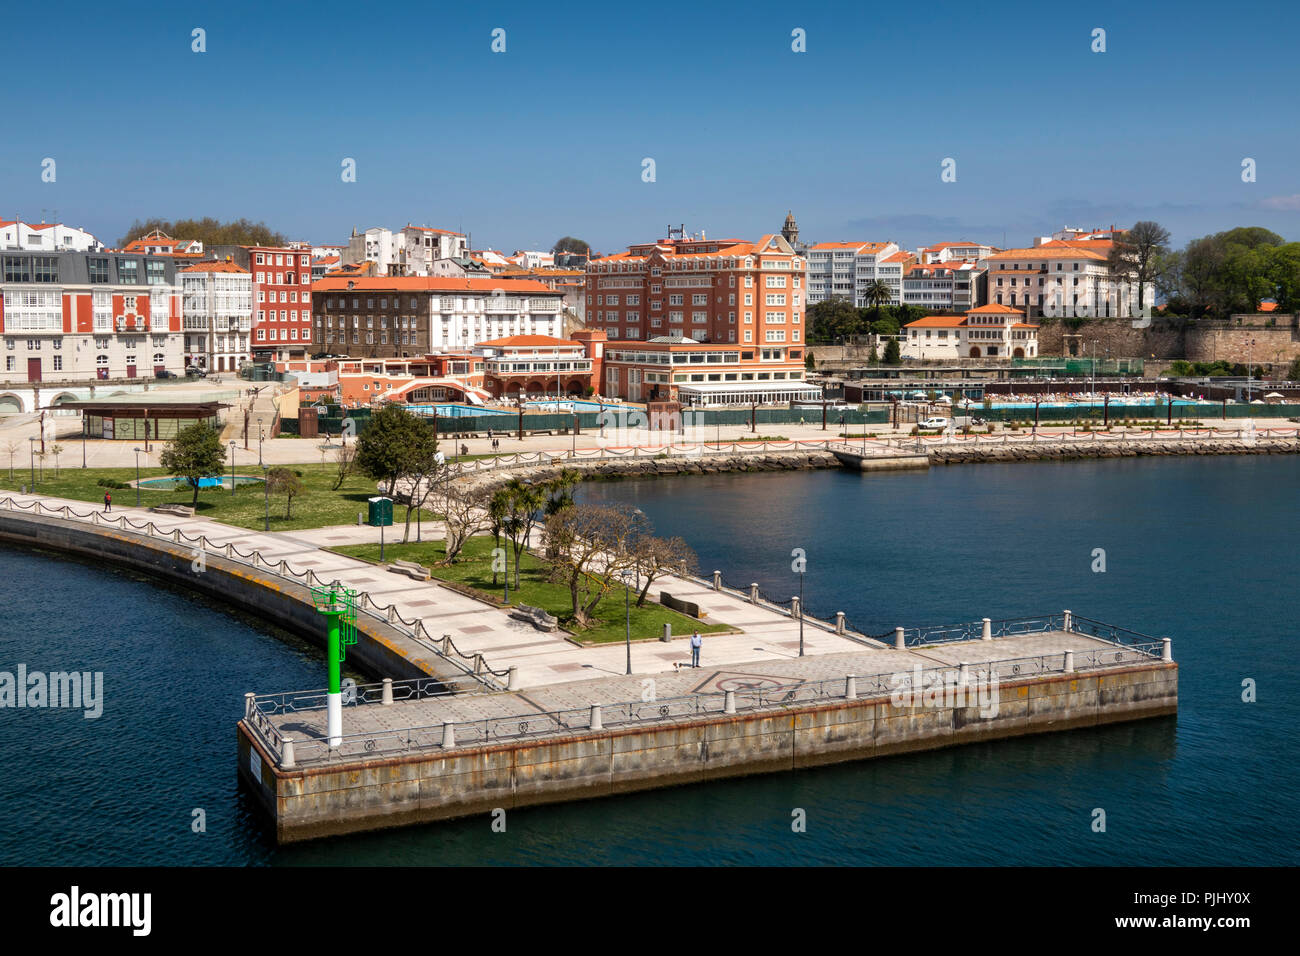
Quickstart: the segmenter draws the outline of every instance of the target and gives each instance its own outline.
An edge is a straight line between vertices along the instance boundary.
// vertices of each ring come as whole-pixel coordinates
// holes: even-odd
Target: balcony
[[[145,332],[151,330],[151,319],[132,314],[133,315],[119,316],[115,318],[113,327],[115,332]]]

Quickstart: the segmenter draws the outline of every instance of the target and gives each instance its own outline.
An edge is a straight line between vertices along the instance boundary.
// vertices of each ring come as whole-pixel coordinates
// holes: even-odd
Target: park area
[[[530,551],[524,551],[520,563],[520,587],[515,589],[512,574],[509,596],[511,604],[539,607],[557,617],[561,626],[582,643],[607,643],[625,641],[625,588],[617,583],[598,604],[592,621],[585,627],[578,626],[571,618],[571,600],[567,585],[551,580],[551,565]],[[384,561],[404,560],[422,564],[436,578],[484,600],[501,605],[504,598],[504,573],[492,574],[492,550],[497,546],[490,534],[469,538],[454,564],[444,565],[445,547],[441,540],[384,545]],[[633,640],[655,639],[661,635],[664,623],[669,623],[677,636],[699,630],[701,634],[726,632],[734,629],[724,625],[711,624],[674,611],[658,603],[659,589],[652,586],[643,606],[636,607],[637,593],[635,586],[629,596],[631,636]],[[330,549],[346,555],[378,563],[380,548],[378,544],[340,546]],[[502,546],[509,550],[509,543],[503,539]]]

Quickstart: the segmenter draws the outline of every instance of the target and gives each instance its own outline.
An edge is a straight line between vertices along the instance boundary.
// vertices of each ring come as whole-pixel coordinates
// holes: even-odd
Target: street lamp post
[[[799,657],[804,656],[804,616],[805,612],[804,605],[804,565],[800,561],[799,568],[800,589],[799,602]]]
[[[632,672],[630,637],[630,584],[631,572],[624,570],[621,574],[624,580],[625,592],[625,635],[626,657],[626,674],[631,676]]]
[[[137,447],[133,449],[136,457],[136,504],[137,508],[141,506],[140,487],[140,475],[139,456],[142,450]]]
[[[34,437],[29,437],[30,460],[31,470],[31,483],[30,488],[34,490],[36,484],[34,450],[35,446],[34,444],[36,440]]]
[[[257,420],[259,427],[259,466],[263,466],[263,448],[264,432],[263,419],[260,415]]]
[[[231,463],[231,493],[233,498],[235,491],[235,450],[237,445],[237,441],[231,440],[229,443]]]
[[[88,429],[88,422],[87,417],[84,411],[82,411],[83,435],[83,469],[87,468],[86,453],[86,449]]]

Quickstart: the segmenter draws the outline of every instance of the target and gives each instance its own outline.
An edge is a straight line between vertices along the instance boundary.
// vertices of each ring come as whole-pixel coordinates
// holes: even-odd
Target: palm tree
[[[864,300],[874,308],[875,320],[879,321],[879,310],[880,306],[889,302],[893,295],[891,287],[882,280],[878,279],[872,281],[866,288],[864,292]]]

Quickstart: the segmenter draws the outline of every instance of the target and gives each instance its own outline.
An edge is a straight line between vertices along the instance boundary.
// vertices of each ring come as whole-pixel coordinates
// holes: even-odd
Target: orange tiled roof
[[[180,270],[182,272],[210,272],[233,273],[249,274],[249,271],[228,260],[197,263]]]
[[[1013,261],[1043,259],[1088,259],[1098,261],[1105,261],[1107,257],[1092,249],[1062,244],[1058,245],[1054,242],[1037,247],[1006,250],[989,256],[989,261]],[[1108,247],[1111,243],[1105,243]]]
[[[478,291],[482,292],[507,291],[497,279],[474,278],[438,277],[349,276],[336,274],[338,270],[313,283],[313,291],[348,291],[348,282],[352,282],[354,289],[424,291]],[[522,292],[556,294],[554,290],[539,282],[524,280],[511,280],[508,290],[512,295]]]
[[[966,316],[957,316],[933,315],[924,317],[911,323],[907,323],[903,328],[951,328],[964,326],[967,322]]]
[[[974,309],[968,310],[968,313],[987,314],[1013,314],[1024,315],[1023,311],[1004,305],[992,303]]]
[[[582,348],[582,343],[543,335],[518,335],[480,342],[475,347],[553,347],[562,346]]]

